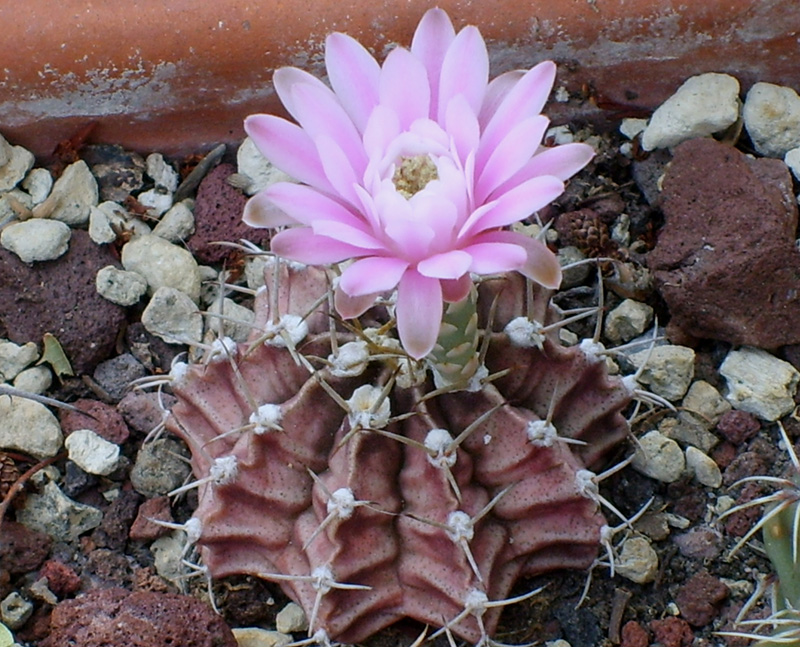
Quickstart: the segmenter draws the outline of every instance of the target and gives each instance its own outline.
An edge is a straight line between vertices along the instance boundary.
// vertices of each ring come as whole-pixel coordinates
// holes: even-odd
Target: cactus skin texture
[[[541,347],[516,348],[502,331],[508,321],[525,313],[545,325],[556,317],[545,292],[536,287],[534,303],[527,305],[525,279],[515,274],[483,282],[476,305],[481,336],[490,336],[485,363],[491,377],[475,390],[436,390],[429,371],[414,383],[413,375],[398,369],[408,365],[394,339],[368,334],[370,358],[357,376],[338,371],[321,360],[359,337],[353,328],[338,325],[332,334],[325,296],[331,282],[324,269],[310,267],[299,269],[273,264],[267,268],[266,286],[256,299],[256,326],[266,330],[277,318],[269,314],[270,290],[279,312],[307,315],[308,335],[296,344],[297,354],[254,333],[249,342],[204,363],[191,365],[172,381],[177,400],[167,426],[188,444],[199,485],[200,555],[211,576],[248,573],[276,582],[307,611],[311,634],[342,642],[358,642],[405,616],[446,630],[476,644],[489,644],[505,600],[517,579],[561,568],[587,568],[597,556],[603,519],[589,471],[629,430],[621,411],[630,403],[630,394],[618,378],[607,376],[604,362],[547,336]],[[389,319],[384,307],[376,307],[361,316],[360,327],[376,328]],[[272,403],[273,425],[254,426],[251,420],[258,408]],[[213,480],[213,468],[232,455],[236,460],[234,473]],[[557,431],[557,437],[534,434],[548,420]],[[496,300],[494,318],[487,332],[489,307]]]

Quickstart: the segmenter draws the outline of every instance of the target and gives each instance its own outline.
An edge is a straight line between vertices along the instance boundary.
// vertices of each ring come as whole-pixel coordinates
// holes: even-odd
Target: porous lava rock
[[[0,331],[5,330],[5,336],[19,345],[31,341],[40,343],[45,333],[52,333],[62,346],[76,374],[90,373],[97,364],[108,357],[114,347],[118,332],[125,318],[125,309],[105,299],[97,293],[95,279],[97,272],[107,265],[121,267],[108,248],[96,245],[85,231],[73,230],[68,251],[57,259],[30,265],[22,262],[15,254],[0,248],[0,321]]]
[[[0,569],[5,570],[12,574],[25,573],[35,570],[41,565],[48,556],[52,542],[50,537],[42,533],[28,528],[22,524],[10,521],[4,521],[0,535]]]
[[[791,175],[782,161],[771,159],[751,159],[735,149],[711,139],[695,139],[679,145],[664,176],[661,203],[666,222],[647,261],[655,276],[656,285],[668,305],[671,317],[669,333],[675,339],[707,338],[768,349],[800,342],[800,291],[800,254],[795,246],[798,213],[792,190]]]
[[[220,241],[237,242],[242,239],[251,241],[258,244],[267,239],[268,235],[264,229],[254,229],[244,224],[241,217],[247,197],[238,189],[230,185],[226,179],[237,171],[233,165],[222,163],[208,173],[199,186],[196,198],[194,211],[195,221],[195,233],[188,239],[187,246],[201,263],[219,263],[231,255],[231,247],[211,244]]]
[[[190,596],[142,591],[133,593],[119,588],[92,591],[75,599],[61,602],[54,608],[51,618],[51,635],[41,643],[43,647],[62,647],[66,645],[89,647],[235,647],[237,643],[229,627],[208,605]]]
[[[122,444],[127,441],[130,433],[121,414],[113,407],[103,402],[96,400],[80,399],[70,404],[86,414],[73,410],[61,410],[59,414],[62,431],[66,435],[80,429],[90,429],[108,441],[117,444]]]
[[[555,330],[528,345],[514,342],[504,329],[524,312],[539,323],[553,322],[546,294],[537,289],[529,304],[524,279],[514,274],[481,287],[475,320],[489,343],[484,365],[493,378],[453,390],[437,390],[424,365],[409,364],[396,339],[374,328],[389,317],[378,307],[362,316],[358,324],[369,330],[362,339],[349,329],[330,330],[326,294],[332,278],[318,268],[280,268],[277,315],[306,315],[307,333],[290,352],[285,338],[263,335],[274,323],[266,290],[256,298],[256,331],[246,344],[232,345],[197,364],[173,366],[171,384],[178,401],[167,424],[191,449],[200,502],[194,514],[202,561],[214,577],[245,573],[276,581],[305,609],[311,629],[339,642],[354,643],[407,616],[484,645],[495,629],[502,607],[487,603],[505,600],[517,579],[560,568],[587,568],[597,556],[603,525],[591,469],[629,429],[622,413],[632,395],[619,377],[608,377],[603,359],[593,347],[561,347]],[[341,363],[361,343],[363,359]],[[273,285],[274,264],[267,268],[266,285]],[[496,304],[491,326],[486,312]]]

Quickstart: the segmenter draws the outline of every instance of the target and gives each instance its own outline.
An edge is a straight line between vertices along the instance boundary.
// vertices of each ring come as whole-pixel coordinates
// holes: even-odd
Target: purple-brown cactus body
[[[370,338],[371,359],[359,376],[341,376],[323,361],[333,350],[325,300],[306,321],[310,332],[296,347],[309,363],[296,362],[291,351],[254,334],[251,341],[204,364],[189,366],[172,385],[178,400],[167,426],[190,446],[195,474],[202,481],[195,517],[202,523],[201,557],[213,576],[247,573],[274,580],[306,610],[313,633],[321,629],[336,641],[356,642],[405,616],[480,643],[494,631],[502,607],[482,604],[507,598],[514,583],[521,577],[561,568],[586,568],[596,559],[604,519],[588,485],[591,467],[628,432],[622,412],[631,396],[620,380],[606,376],[604,362],[546,337],[541,349],[514,347],[501,329],[512,317],[522,315],[524,283],[510,277],[483,285],[479,305],[483,327],[491,298],[501,289],[486,364],[490,374],[508,369],[507,373],[473,391],[464,390],[434,395],[430,378],[414,385],[398,378],[400,357]],[[278,312],[305,315],[329,288],[324,270],[281,268]],[[363,384],[385,389],[391,412],[371,429],[341,407]],[[271,320],[268,289],[256,300],[256,324],[265,330]],[[252,415],[266,404],[277,405],[274,427],[254,425]],[[215,481],[208,477],[220,460],[234,456],[235,471]],[[530,310],[540,322],[552,316],[542,293]],[[341,327],[335,332],[337,348],[358,337]],[[559,437],[539,437],[535,433],[548,419]],[[565,439],[582,440],[582,446],[565,443]]]

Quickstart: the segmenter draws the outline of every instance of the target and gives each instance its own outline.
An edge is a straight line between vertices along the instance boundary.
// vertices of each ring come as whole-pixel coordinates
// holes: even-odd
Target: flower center
[[[438,174],[436,166],[430,156],[426,155],[418,155],[410,157],[401,157],[402,162],[396,169],[392,179],[397,191],[407,199],[424,189],[429,182],[438,178]]]

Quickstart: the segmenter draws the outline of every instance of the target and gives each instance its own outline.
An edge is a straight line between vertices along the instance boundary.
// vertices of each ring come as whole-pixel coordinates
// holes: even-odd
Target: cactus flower
[[[477,28],[469,26],[456,33],[446,12],[433,8],[423,16],[409,48],[395,47],[381,65],[356,40],[342,33],[332,33],[326,40],[325,60],[331,87],[298,68],[286,67],[274,72],[275,90],[296,123],[271,115],[252,115],[245,120],[246,131],[267,159],[299,183],[278,182],[250,199],[245,210],[244,221],[255,227],[288,227],[272,238],[271,251],[285,258],[316,266],[353,260],[344,267],[337,288],[336,308],[344,318],[357,317],[373,304],[377,296],[397,288],[395,312],[400,340],[407,353],[418,359],[430,352],[436,342],[445,302],[459,302],[468,295],[472,274],[484,275],[515,270],[546,287],[557,288],[561,277],[558,261],[541,241],[507,229],[554,200],[564,190],[564,181],[592,159],[591,147],[577,143],[548,148],[541,145],[549,120],[541,114],[555,78],[555,63],[545,61],[526,71],[509,71],[489,81],[489,63],[485,43]]]

